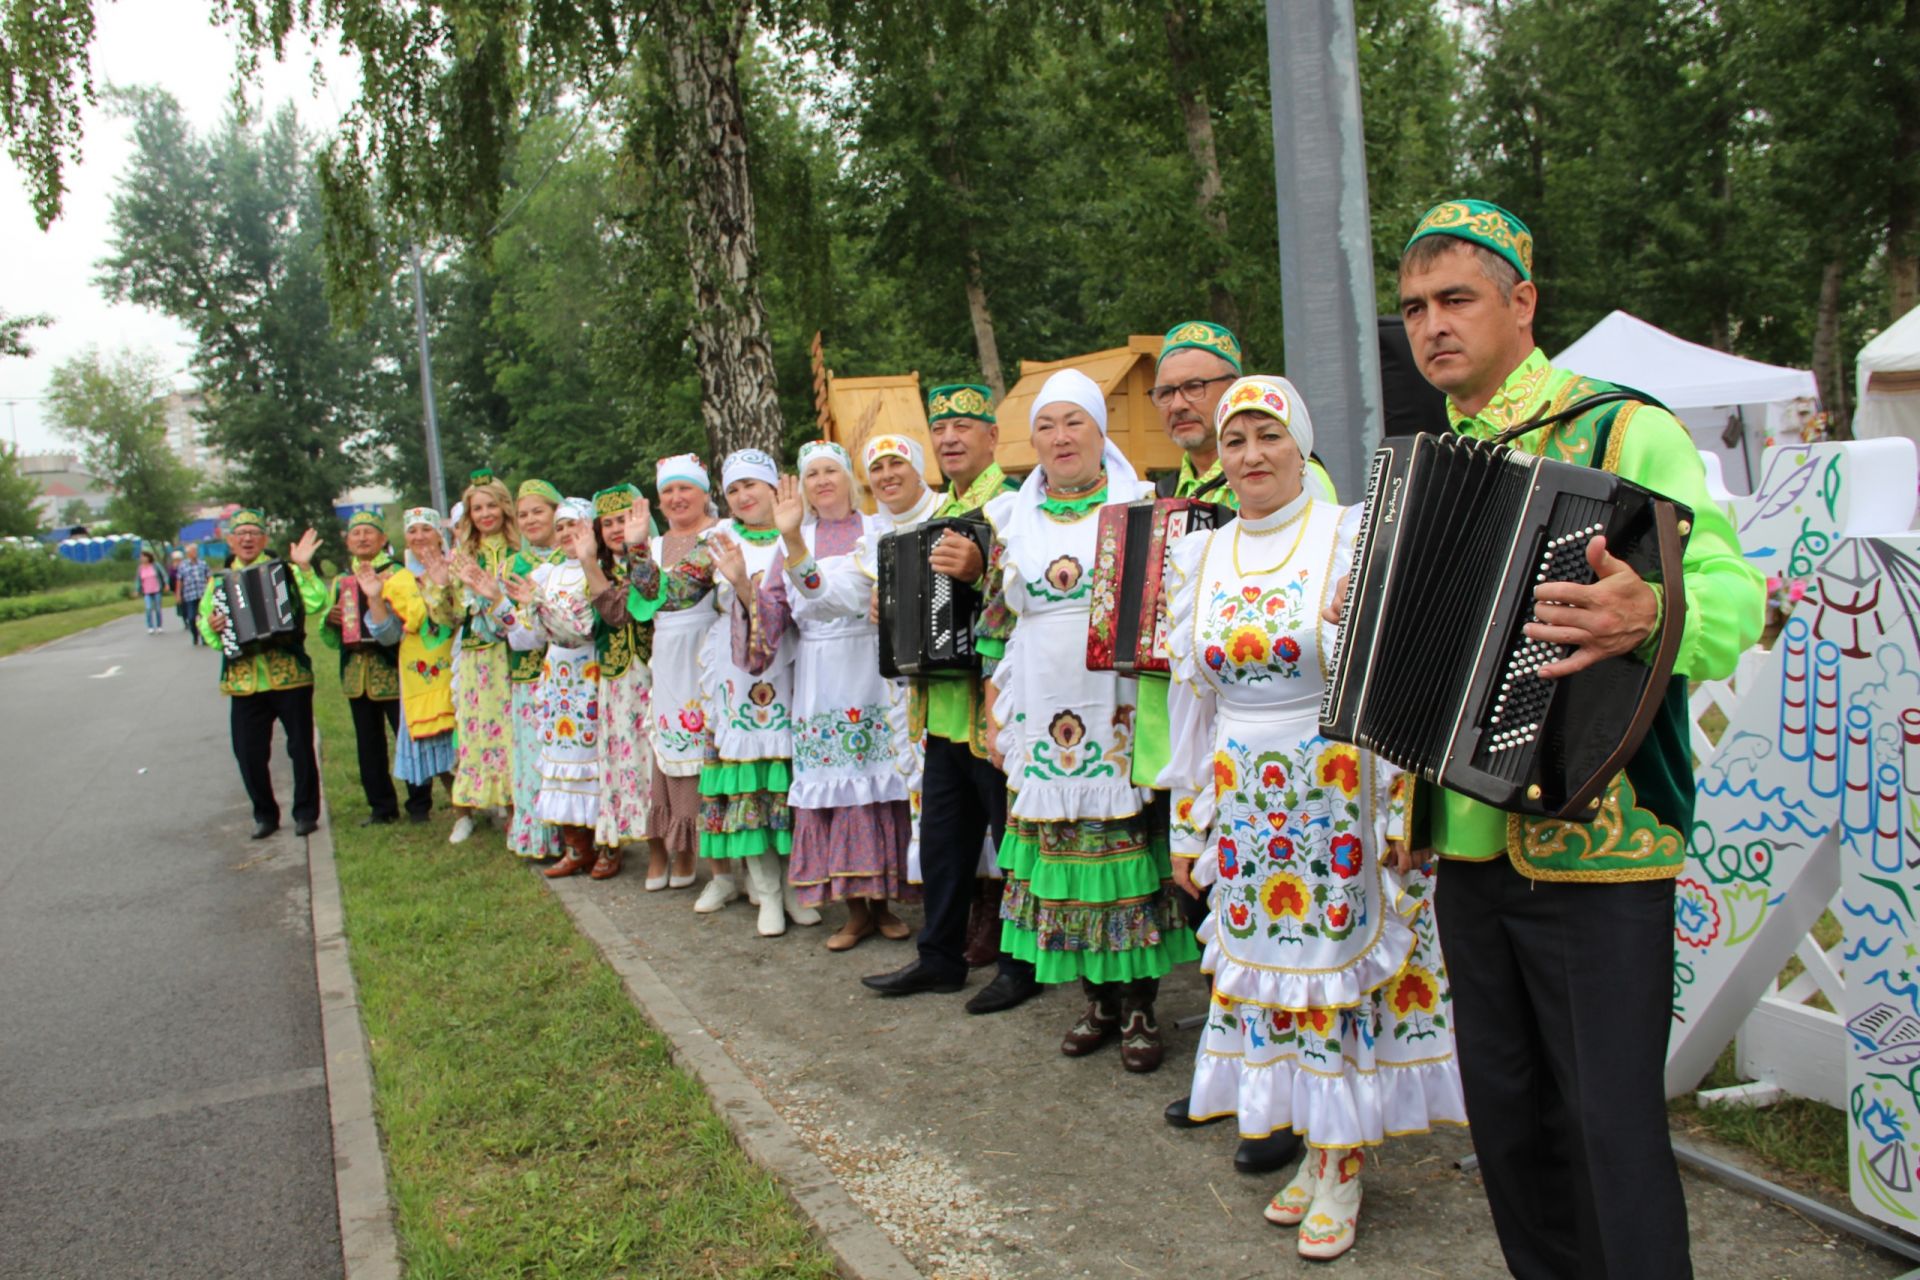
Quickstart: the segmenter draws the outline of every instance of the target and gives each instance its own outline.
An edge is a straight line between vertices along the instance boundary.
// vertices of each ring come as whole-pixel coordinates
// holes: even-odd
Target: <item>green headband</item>
[[[929,423],[951,418],[962,417],[976,419],[989,423],[995,422],[991,390],[987,387],[979,384],[948,384],[933,388],[929,393],[928,408]]]
[[[1531,231],[1518,217],[1498,206],[1482,200],[1460,200],[1439,204],[1425,214],[1408,240],[1406,249],[1426,236],[1443,235],[1476,245],[1496,254],[1513,266],[1524,280],[1531,281],[1534,243]]]
[[[621,484],[596,492],[593,500],[596,517],[623,513],[632,509],[641,495],[639,490],[631,484]]]
[[[227,517],[226,525],[227,531],[231,532],[247,525],[265,530],[267,523],[262,512],[256,509],[242,507]]]
[[[348,521],[346,526],[349,531],[361,527],[372,527],[379,530],[384,534],[384,526],[379,515],[371,511],[363,510],[355,513]]]
[[[1188,348],[1206,351],[1228,361],[1237,375],[1242,370],[1242,351],[1239,341],[1230,330],[1212,322],[1193,320],[1175,325],[1166,333],[1156,367],[1177,350]]]
[[[538,478],[523,481],[517,490],[516,499],[523,499],[529,497],[537,497],[556,507],[562,502],[563,496],[555,486]]]

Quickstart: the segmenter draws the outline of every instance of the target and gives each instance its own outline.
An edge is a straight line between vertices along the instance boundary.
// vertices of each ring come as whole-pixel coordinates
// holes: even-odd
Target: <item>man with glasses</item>
[[[911,721],[927,726],[919,838],[925,916],[916,959],[899,970],[863,978],[864,985],[887,996],[962,990],[969,969],[964,952],[983,841],[990,835],[996,847],[1005,833],[1006,777],[988,760],[980,677],[976,675],[937,676],[913,683]],[[948,482],[947,500],[932,513],[934,518],[968,515],[1013,486],[994,460],[998,436],[989,388],[979,384],[937,386],[929,394],[929,431],[937,461]],[[996,977],[966,1003],[967,1013],[986,1014],[1013,1008],[1038,992],[1032,964],[1002,954]],[[929,555],[931,569],[964,582],[978,582],[986,570],[977,543],[948,531]]]

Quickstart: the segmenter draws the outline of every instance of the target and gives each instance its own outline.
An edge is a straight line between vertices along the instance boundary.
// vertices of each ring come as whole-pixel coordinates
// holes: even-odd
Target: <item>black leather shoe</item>
[[[1039,993],[1040,987],[1036,981],[1001,972],[964,1004],[966,1012],[975,1015],[984,1015],[1008,1010],[1018,1006]]]
[[[296,836],[301,837],[309,836],[319,829],[319,819],[303,819],[296,821],[294,832]]]
[[[1297,1134],[1282,1129],[1263,1139],[1243,1139],[1236,1150],[1233,1161],[1236,1171],[1247,1174],[1266,1174],[1281,1169],[1294,1161],[1300,1153],[1301,1141]]]
[[[430,819],[430,811],[408,811],[406,815],[408,822],[414,824],[426,824]]]
[[[964,978],[944,978],[928,969],[917,960],[893,972],[861,978],[863,985],[886,996],[903,996],[927,992],[949,994],[962,990],[965,985]]]
[[[1193,1129],[1218,1123],[1228,1118],[1225,1114],[1195,1121],[1189,1114],[1191,1096],[1183,1096],[1168,1104],[1163,1112],[1163,1117],[1168,1125],[1177,1129]]]
[[[277,820],[271,822],[262,820],[255,823],[250,838],[254,840],[260,840],[270,837],[279,829]]]
[[[358,825],[364,827],[391,825],[396,824],[399,820],[397,814],[373,814],[362,820]]]

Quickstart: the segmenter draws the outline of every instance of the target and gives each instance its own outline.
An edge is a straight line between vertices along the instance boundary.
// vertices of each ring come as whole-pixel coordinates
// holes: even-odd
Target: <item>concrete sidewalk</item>
[[[1197,1032],[1170,1032],[1168,1064],[1155,1076],[1128,1076],[1112,1048],[1079,1062],[1058,1054],[1058,1040],[1077,1012],[1078,993],[1056,989],[1005,1015],[968,1017],[960,995],[884,1000],[860,987],[858,977],[905,963],[913,947],[873,938],[846,955],[825,952],[824,939],[842,916],[830,908],[825,926],[761,940],[744,901],[712,917],[692,914],[693,892],[644,893],[637,858],[628,874],[586,891],[639,946],[646,960],[921,1271],[934,1280],[1012,1280],[1025,1277],[1240,1277],[1313,1272],[1293,1251],[1293,1233],[1265,1224],[1259,1213],[1285,1176],[1248,1178],[1233,1171],[1230,1125],[1177,1133],[1159,1119],[1164,1103],[1185,1092]],[[1478,1180],[1455,1169],[1472,1147],[1464,1130],[1389,1142],[1369,1176],[1359,1245],[1331,1268],[1353,1277],[1505,1276]],[[1687,1175],[1695,1268],[1705,1280],[1786,1277],[1826,1280],[1903,1275],[1907,1265],[1815,1227],[1792,1213]],[[1162,1022],[1203,1008],[1206,991],[1191,969],[1164,984]]]
[[[248,840],[251,821],[229,747],[227,702],[216,692],[217,658],[175,629],[150,637],[136,615],[0,662],[0,799],[8,829],[0,848],[0,1255],[0,1277],[235,1276],[319,1280],[343,1274],[335,1206],[334,1161],[311,930],[306,843],[286,830],[261,843]],[[291,799],[285,767],[275,771],[284,810]]]

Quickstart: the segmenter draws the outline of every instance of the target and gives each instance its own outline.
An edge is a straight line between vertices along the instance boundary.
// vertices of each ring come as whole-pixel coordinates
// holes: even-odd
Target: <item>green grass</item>
[[[14,597],[0,598],[0,622],[9,622],[139,598],[130,583],[98,584],[61,587]],[[170,614],[173,610],[172,597],[163,597],[164,609]]]
[[[127,615],[142,612],[143,602],[137,599],[127,599],[0,623],[0,657],[52,641]],[[168,620],[177,626],[177,619],[169,613]]]
[[[484,826],[463,846],[447,845],[448,815],[422,826],[357,827],[367,810],[357,782],[349,716],[330,651],[316,647],[316,708],[325,747],[324,776],[353,964],[371,1048],[380,1126],[387,1150],[403,1257],[410,1280],[445,1277],[772,1277],[826,1280],[835,1273],[828,1256],[773,1180],[745,1159],[694,1078],[670,1064],[664,1040],[636,1013],[618,980],[533,872],[506,851],[498,833]]]

